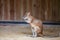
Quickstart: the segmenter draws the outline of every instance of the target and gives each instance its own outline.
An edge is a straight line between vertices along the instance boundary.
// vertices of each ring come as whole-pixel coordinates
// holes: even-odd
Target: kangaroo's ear
[[[30,16],[31,15],[29,11],[27,14],[27,16]]]

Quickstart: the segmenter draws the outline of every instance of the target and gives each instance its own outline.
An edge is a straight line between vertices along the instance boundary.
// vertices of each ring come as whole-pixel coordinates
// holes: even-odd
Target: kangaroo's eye
[[[27,20],[29,19],[24,19]]]

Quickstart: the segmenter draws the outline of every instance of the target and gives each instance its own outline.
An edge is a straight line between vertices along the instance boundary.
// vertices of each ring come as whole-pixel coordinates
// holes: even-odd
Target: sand
[[[32,33],[30,27],[24,27],[24,26],[20,26],[20,25],[18,26],[17,25],[12,25],[12,26],[0,26],[0,40],[60,40],[60,37],[59,36],[54,36],[53,37],[48,35],[49,35],[57,35],[57,32],[55,31],[56,32],[55,34],[54,33],[50,33],[54,31],[51,31],[51,32],[46,31],[45,29],[44,34],[46,35],[42,37],[36,37],[36,38],[31,37],[32,36]],[[46,31],[46,32],[45,31]],[[49,34],[49,35],[48,34]]]

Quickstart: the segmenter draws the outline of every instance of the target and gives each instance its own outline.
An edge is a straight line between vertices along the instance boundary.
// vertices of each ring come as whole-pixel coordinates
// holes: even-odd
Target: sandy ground
[[[60,37],[51,37],[53,38],[49,37],[39,37],[35,38],[24,35],[8,35],[10,36],[7,35],[3,37],[0,37],[0,40],[60,40]]]
[[[30,27],[26,27],[22,26],[23,27],[18,26],[14,25],[16,26],[11,25],[13,26],[0,26],[0,40],[60,40],[60,37],[59,36],[55,36],[59,34],[55,31],[57,30],[54,31],[55,32],[57,33],[52,33],[54,32],[52,31],[50,32],[49,32],[45,30],[47,32],[44,32],[45,36],[41,37],[38,37],[34,38],[30,36],[32,35]],[[54,35],[53,37],[49,35]]]

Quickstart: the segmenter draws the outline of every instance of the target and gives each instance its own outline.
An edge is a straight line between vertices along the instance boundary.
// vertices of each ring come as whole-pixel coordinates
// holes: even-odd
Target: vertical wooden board
[[[39,0],[37,0],[35,1],[36,5],[35,3],[34,5],[35,9],[34,7],[35,11],[35,16],[38,20],[39,18]],[[38,16],[37,17],[37,15],[38,15]]]
[[[4,20],[8,20],[8,16],[9,18],[8,13],[8,0],[4,0]]]
[[[59,0],[49,0],[51,1],[50,12],[50,19],[53,21],[58,21],[58,2],[57,1]],[[51,9],[51,7],[52,7],[52,8]],[[52,11],[51,12],[51,10],[52,10]]]
[[[58,0],[56,0],[55,6],[56,5],[55,9],[56,13],[56,19],[54,20],[59,21],[59,17],[58,8]]]
[[[56,2],[55,1],[57,0],[52,0],[52,7],[53,5],[52,12],[52,17],[54,22],[56,18],[55,6],[56,8],[55,4]]]
[[[52,0],[50,0],[50,20],[51,22],[53,18],[52,17]]]
[[[38,4],[39,2],[39,18],[41,21],[42,17],[41,18],[42,14],[41,16],[42,12],[41,14],[42,7],[41,9],[42,5],[41,7],[42,3],[41,5],[41,0],[39,0]]]
[[[27,0],[27,6],[26,4],[27,12],[28,12],[32,11],[30,10],[31,6],[30,4],[31,0]]]
[[[58,19],[60,22],[60,0],[58,0],[58,7],[59,19]]]
[[[60,20],[60,0],[59,1],[59,22]]]
[[[16,20],[20,20],[21,18],[21,0],[16,0],[16,4],[15,2],[16,6]]]
[[[57,3],[58,0],[55,0],[55,10],[56,14],[55,12],[56,17],[55,21],[58,21],[59,16],[58,13],[58,3],[57,5],[58,1]]]
[[[44,20],[46,19],[44,19],[45,17],[45,8],[46,4],[45,6],[45,0],[41,0],[41,19]]]
[[[36,6],[36,0],[32,0],[32,15],[35,16],[36,12],[35,14]]]
[[[22,17],[24,16],[27,11],[27,0],[21,0],[21,16],[20,14],[21,18],[22,22],[23,21]]]
[[[10,20],[14,20],[14,0],[10,0]]]
[[[39,17],[39,0],[32,0],[32,12],[33,14],[32,15],[38,19]],[[37,17],[37,15],[38,15],[38,16]]]
[[[23,13],[24,15],[27,11],[27,0],[23,0]]]
[[[6,0],[8,1],[7,5],[8,3],[8,20],[10,20],[10,0]]]
[[[16,20],[16,0],[14,0],[14,20]]]
[[[57,5],[58,1],[57,3],[58,0],[54,0],[54,12],[55,16],[54,14],[54,20],[57,21],[58,21],[58,17],[59,19],[58,14],[58,3]]]
[[[50,8],[49,10],[50,6],[50,2],[49,1],[51,0],[46,0],[46,5],[45,16],[46,21],[49,21],[49,14]]]
[[[51,20],[54,20],[54,1],[52,0],[52,17],[53,19]]]
[[[45,19],[45,12],[46,6],[46,2],[45,1],[47,0],[42,0],[44,1],[43,4],[44,2],[43,7],[43,22]]]
[[[0,1],[0,20],[2,20],[2,5],[1,0]]]
[[[52,15],[51,10],[51,3],[50,5],[51,0],[46,0],[46,8],[45,12],[46,10],[45,15],[46,21],[51,21],[51,15],[52,17],[51,13]]]
[[[29,0],[29,11],[31,14],[32,16],[32,0]]]
[[[56,10],[55,12],[56,8],[56,0],[53,0],[54,4],[53,2],[53,16],[55,22],[56,16]]]
[[[20,18],[21,16],[21,19],[24,14],[22,13],[24,13],[23,10],[23,0],[21,0],[21,11]]]
[[[47,0],[47,12],[48,16],[47,14],[48,18],[48,22],[49,20],[49,16],[50,12],[49,14],[50,8],[49,10],[50,6],[50,0]]]
[[[48,19],[48,12],[47,14],[48,8],[47,4],[48,4],[47,0],[45,0],[46,5],[45,10],[45,21],[49,20]]]
[[[26,11],[29,12],[29,0],[26,0],[27,4],[26,2]]]
[[[32,10],[33,16],[37,17],[36,18],[42,20],[40,19],[44,20],[45,14],[44,16],[45,7],[44,9],[45,1],[46,0],[32,0]],[[37,16],[37,15],[38,15],[39,16]]]
[[[27,0],[27,12],[26,13],[30,12],[32,16],[32,0]]]
[[[51,0],[49,0],[48,3],[48,20],[51,21],[52,21],[52,13],[51,9],[53,9],[51,7],[52,3],[51,5]]]
[[[1,0],[2,6],[2,20],[4,20],[4,0]]]

